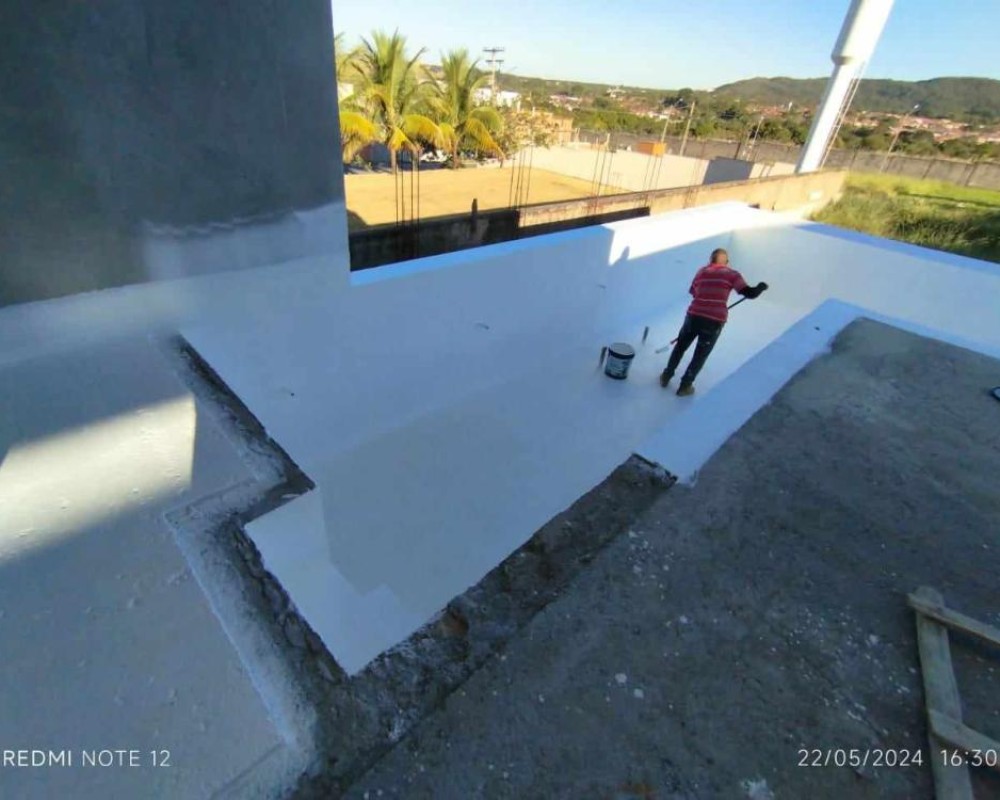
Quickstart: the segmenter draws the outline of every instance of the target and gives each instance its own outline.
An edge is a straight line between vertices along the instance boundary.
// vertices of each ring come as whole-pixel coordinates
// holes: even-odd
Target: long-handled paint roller
[[[667,350],[673,346],[677,342],[679,337],[675,337],[669,344],[655,350],[655,354],[659,354]],[[739,300],[726,307],[727,309],[731,309],[740,304],[750,298],[744,297]]]

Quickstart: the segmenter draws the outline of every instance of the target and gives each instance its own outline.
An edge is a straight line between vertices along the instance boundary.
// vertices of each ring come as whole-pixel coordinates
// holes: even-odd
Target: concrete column
[[[827,86],[796,169],[798,173],[818,170],[842,112],[846,110],[846,102],[853,80],[859,76],[862,66],[870,57],[887,20],[894,0],[852,0],[831,57],[835,65],[834,71]]]
[[[0,215],[17,237],[0,237],[0,305],[128,284],[264,265],[312,255],[330,254],[347,276],[346,223],[340,155],[330,4],[324,0],[213,2],[194,0],[105,0],[101,2],[6,0],[0,4],[0,29],[11,32],[0,51],[0,159],[6,165]]]
[[[857,67],[853,64],[838,64],[827,86],[796,168],[796,172],[809,172],[818,170],[856,73]]]

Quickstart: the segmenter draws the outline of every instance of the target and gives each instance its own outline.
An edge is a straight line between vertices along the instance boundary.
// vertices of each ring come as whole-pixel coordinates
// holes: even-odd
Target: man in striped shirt
[[[715,345],[728,316],[727,304],[730,292],[734,290],[745,297],[753,300],[769,287],[762,282],[753,287],[748,286],[740,273],[729,266],[728,252],[720,248],[712,252],[709,264],[701,268],[694,277],[689,291],[693,298],[667,365],[660,377],[661,386],[666,387],[677,369],[683,356],[694,340],[698,340],[693,357],[681,380],[677,396],[687,396],[694,393],[694,381]]]

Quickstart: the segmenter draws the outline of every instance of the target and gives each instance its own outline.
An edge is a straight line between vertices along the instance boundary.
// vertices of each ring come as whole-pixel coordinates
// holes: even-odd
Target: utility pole
[[[496,56],[500,53],[505,52],[505,48],[495,46],[483,48],[483,52],[489,55],[485,62],[489,65],[491,76],[491,82],[490,80],[492,101],[493,105],[496,105],[497,83],[496,79],[497,65],[503,63],[503,60],[498,60]]]
[[[494,87],[493,92],[493,100],[495,106],[496,104],[496,96],[499,89],[499,82],[498,78],[503,64],[504,64],[504,59],[496,59],[496,68],[492,78]]]
[[[678,155],[683,157],[685,150],[692,121],[696,103],[692,100],[687,121],[685,127]]]
[[[664,121],[663,129],[661,133],[660,142],[664,144],[665,140],[668,126],[670,124],[671,120],[669,116]],[[671,104],[670,108],[678,108],[680,103],[683,102],[682,99],[679,99],[672,104]]]
[[[743,154],[744,160],[750,160],[750,157],[756,144],[759,133],[763,120],[763,114],[758,119],[752,135],[747,139],[746,152]]]
[[[880,168],[880,172],[885,172],[892,153],[904,128],[906,120],[913,114],[919,110],[921,105],[917,104],[901,118],[892,138],[888,149],[884,157]]]

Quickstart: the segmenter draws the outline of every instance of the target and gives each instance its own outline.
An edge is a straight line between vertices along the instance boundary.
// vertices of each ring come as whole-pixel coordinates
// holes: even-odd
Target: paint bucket
[[[635,349],[626,343],[614,343],[609,346],[605,366],[605,374],[613,379],[626,380],[631,363],[635,356]]]

